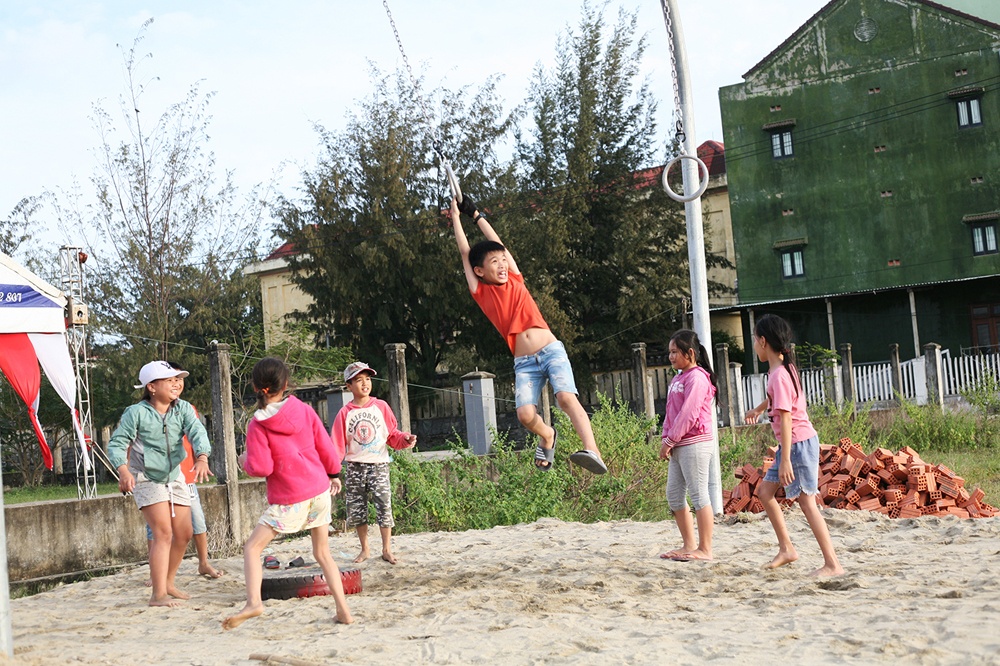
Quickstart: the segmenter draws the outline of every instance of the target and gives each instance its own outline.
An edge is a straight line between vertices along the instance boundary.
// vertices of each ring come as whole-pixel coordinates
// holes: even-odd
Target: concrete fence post
[[[857,408],[857,393],[853,370],[852,349],[851,343],[843,343],[840,345],[841,365],[841,372],[843,391],[843,398],[845,402],[853,404],[855,412]]]
[[[944,382],[941,349],[940,345],[936,343],[928,343],[923,346],[924,352],[926,383],[928,404],[940,407],[944,405]]]
[[[640,342],[632,344],[632,358],[633,362],[632,373],[632,387],[634,399],[633,411],[651,418],[655,415],[653,396],[648,378],[648,368],[645,343]]]
[[[239,471],[235,440],[235,424],[232,395],[230,354],[228,345],[212,341],[209,345],[209,369],[210,373],[213,439],[210,466],[218,482],[226,485],[230,536],[236,544],[243,540],[241,505],[238,478]]]
[[[405,432],[411,432],[405,354],[405,343],[390,343],[385,346],[388,367],[387,374],[387,380],[389,384],[389,396],[388,403],[396,416],[399,429]]]
[[[495,375],[481,371],[467,373],[461,378],[462,382],[467,435],[467,440],[473,453],[477,455],[488,455],[491,451],[492,437],[497,428],[497,423],[494,381]]]
[[[743,423],[743,419],[748,407],[744,398],[743,385],[742,364],[737,362],[730,362],[729,367],[729,375],[730,393],[732,400],[732,404],[731,408],[734,416],[734,425],[738,425]]]
[[[890,377],[893,396],[892,400],[896,405],[901,404],[903,397],[902,375],[901,368],[899,348],[899,343],[894,343],[889,346],[890,354]]]
[[[327,406],[328,429],[332,428],[333,423],[341,409],[347,405],[353,398],[352,394],[342,386],[335,386],[329,388],[325,391]]]
[[[734,387],[730,380],[730,374],[727,370],[730,366],[728,348],[728,343],[717,343],[714,364],[716,370],[717,386],[717,398],[721,427],[730,427],[735,425],[734,402]]]

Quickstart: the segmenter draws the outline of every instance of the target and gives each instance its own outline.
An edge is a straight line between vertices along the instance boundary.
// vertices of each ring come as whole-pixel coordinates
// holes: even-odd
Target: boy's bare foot
[[[813,577],[833,577],[846,574],[844,570],[838,563],[836,566],[825,565],[809,574]]]
[[[346,624],[350,624],[354,622],[353,618],[348,610],[342,610],[338,609],[335,618],[337,623]]]
[[[224,570],[214,568],[212,564],[208,562],[204,564],[200,564],[198,570],[199,574],[208,578],[217,579],[221,577],[225,574]]]
[[[166,591],[168,595],[176,599],[186,600],[191,598],[190,594],[187,593],[180,590],[174,585],[168,585]]]
[[[361,563],[365,561],[370,557],[370,553],[368,549],[363,549],[359,555],[354,559],[354,563]]]
[[[795,561],[799,558],[796,550],[792,549],[788,551],[780,551],[770,563],[764,566],[765,569],[775,569]]]
[[[390,564],[395,565],[397,561],[393,554],[388,551],[383,551],[381,558]]]
[[[147,578],[143,583],[144,586],[147,587],[152,587],[152,582],[151,578]]]
[[[248,604],[237,614],[227,618],[222,621],[222,626],[224,630],[232,629],[238,626],[248,619],[259,616],[264,612],[264,606],[262,603],[258,605],[252,605]]]
[[[176,599],[169,595],[160,598],[150,597],[149,606],[154,607],[179,607],[184,605],[180,600]]]

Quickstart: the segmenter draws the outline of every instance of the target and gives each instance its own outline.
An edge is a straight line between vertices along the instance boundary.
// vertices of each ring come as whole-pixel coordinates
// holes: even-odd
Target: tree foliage
[[[88,293],[93,331],[94,384],[102,400],[93,402],[96,425],[113,425],[123,406],[134,400],[133,384],[139,367],[154,358],[175,361],[190,371],[187,398],[197,402],[203,411],[210,411],[206,347],[213,338],[227,343],[248,334],[253,321],[260,318],[260,295],[255,279],[244,277],[240,269],[258,241],[265,196],[260,187],[241,197],[227,172],[218,184],[214,156],[208,148],[209,103],[214,95],[202,93],[198,84],[192,85],[183,100],[169,106],[158,116],[149,114],[142,99],[147,86],[156,79],[145,79],[142,64],[147,57],[137,50],[152,19],[146,22],[130,48],[123,50],[126,85],[115,114],[99,103],[94,106],[93,121],[102,141],[97,151],[99,163],[91,180],[96,191],[94,202],[79,206],[77,196],[54,197],[57,214],[68,236],[84,235],[92,261],[88,263]]]
[[[496,145],[509,131],[514,117],[505,115],[495,97],[495,83],[491,78],[477,93],[436,91],[431,95],[440,101],[435,118],[421,101],[419,89],[401,76],[387,77],[374,70],[375,89],[350,118],[344,131],[336,134],[318,127],[325,152],[317,167],[305,176],[303,201],[284,201],[281,207],[282,224],[279,234],[298,250],[289,260],[297,282],[314,302],[301,318],[311,323],[319,342],[352,348],[359,358],[380,367],[386,343],[405,342],[413,376],[431,380],[451,347],[472,344],[462,339],[476,310],[467,292],[445,209],[450,196],[433,154],[432,141],[448,156],[462,152],[469,157],[462,165],[474,174],[469,182],[509,183],[511,171],[496,158]]]

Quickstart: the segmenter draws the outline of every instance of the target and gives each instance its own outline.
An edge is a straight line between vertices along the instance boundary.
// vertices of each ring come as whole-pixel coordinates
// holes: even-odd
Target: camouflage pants
[[[347,527],[368,524],[368,506],[369,496],[376,508],[377,522],[380,527],[394,527],[394,522],[391,503],[391,491],[389,471],[389,463],[364,463],[346,462],[344,483],[347,506]]]

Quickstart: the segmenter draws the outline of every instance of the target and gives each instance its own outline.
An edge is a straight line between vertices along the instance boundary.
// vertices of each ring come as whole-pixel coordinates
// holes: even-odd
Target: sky
[[[180,102],[193,84],[215,94],[210,103],[210,146],[220,170],[228,170],[243,193],[258,183],[274,182],[279,193],[295,198],[303,171],[314,167],[320,144],[315,125],[336,131],[371,91],[370,63],[387,73],[404,65],[382,1],[369,0],[1,0],[0,11],[0,110],[4,131],[0,149],[0,215],[6,216],[22,198],[50,191],[70,191],[76,182],[88,196],[89,179],[96,170],[101,138],[92,121],[95,104],[117,114],[119,96],[125,91],[123,56],[147,19],[153,18],[137,51],[152,55],[139,66],[145,83],[140,112],[156,118],[172,103]],[[557,37],[578,25],[583,0],[387,0],[411,68],[425,77],[428,87],[477,87],[490,75],[503,74],[499,92],[508,109],[524,101],[536,66],[554,67]],[[717,89],[741,82],[743,75],[827,3],[820,0],[677,0],[693,91],[695,141],[723,140]],[[642,68],[660,104],[658,144],[665,144],[672,131],[673,92],[667,36],[660,1],[608,0],[605,18],[613,24],[619,7],[638,12],[638,33],[649,41]],[[81,242],[48,228],[38,230],[46,250]]]

